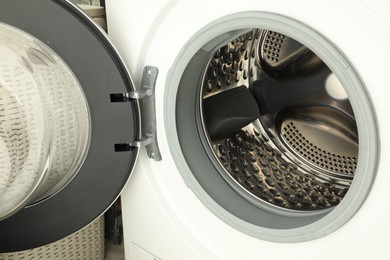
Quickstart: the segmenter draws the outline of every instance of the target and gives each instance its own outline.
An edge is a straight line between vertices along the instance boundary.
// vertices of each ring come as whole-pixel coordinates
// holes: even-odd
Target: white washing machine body
[[[117,47],[130,71],[136,86],[140,86],[140,76],[144,66],[150,65],[158,68],[159,72],[156,83],[156,118],[158,142],[162,157],[162,161],[151,160],[142,150],[134,172],[122,195],[126,259],[257,259],[261,258],[284,259],[326,259],[337,258],[366,259],[372,257],[387,260],[390,256],[385,236],[390,232],[390,205],[387,200],[390,185],[389,140],[390,122],[387,115],[390,93],[387,83],[387,72],[390,53],[387,49],[390,44],[390,7],[387,1],[313,1],[299,0],[294,2],[276,1],[135,1],[116,0],[106,2],[109,37]],[[243,28],[255,28],[267,24],[268,14],[273,17],[269,22],[270,29],[275,27],[273,15],[283,22],[288,30],[293,30],[295,23],[304,24],[317,34],[326,39],[341,52],[348,62],[340,61],[346,71],[354,70],[364,84],[368,99],[375,113],[371,115],[377,127],[373,134],[378,134],[378,146],[372,148],[369,141],[359,140],[359,158],[366,156],[365,152],[375,153],[369,165],[358,165],[357,183],[368,183],[364,189],[361,184],[354,184],[341,203],[325,216],[303,226],[277,229],[248,224],[216,203],[199,185],[193,176],[181,149],[177,131],[176,100],[182,74],[193,56],[217,36]],[[353,105],[358,123],[359,133],[363,133],[362,127],[364,118],[359,116],[359,98]],[[305,35],[301,34],[300,41],[311,46]],[[365,179],[364,170],[376,172]],[[365,195],[356,195],[360,189]]]
[[[390,211],[387,195],[389,188],[389,137],[390,123],[387,117],[389,98],[386,75],[390,53],[386,48],[390,43],[389,4],[385,1],[309,1],[281,2],[244,0],[240,1],[107,1],[108,30],[121,55],[115,49],[102,31],[75,6],[66,0],[3,1],[0,11],[1,83],[1,155],[0,252],[17,251],[50,243],[76,231],[103,213],[117,197],[131,174],[135,161],[139,159],[122,198],[126,253],[130,259],[254,259],[262,258],[291,259],[368,258],[374,256],[383,260],[390,257],[386,241]],[[64,161],[69,161],[66,171],[60,167]],[[120,56],[127,62],[131,78]],[[76,98],[69,95],[74,89]]]

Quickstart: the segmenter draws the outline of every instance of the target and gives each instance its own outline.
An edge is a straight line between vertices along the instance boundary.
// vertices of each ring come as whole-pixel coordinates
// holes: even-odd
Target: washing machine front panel
[[[232,68],[237,84],[246,84],[244,80],[249,77],[249,86],[257,100],[253,102],[247,97],[245,87],[236,88],[229,80],[219,80],[226,72],[229,61],[221,63],[225,50],[226,45],[220,48],[218,41],[208,43],[194,56],[185,72],[179,87],[177,102],[177,124],[180,144],[191,170],[202,187],[221,205],[235,216],[257,226],[276,230],[278,241],[283,233],[294,240],[303,235],[300,231],[297,238],[293,233],[300,228],[305,229],[304,236],[310,239],[310,226],[315,230],[323,230],[322,224],[328,229],[333,225],[335,215],[324,209],[331,209],[347,218],[348,213],[344,212],[348,198],[355,196],[354,200],[363,202],[374,180],[377,161],[377,144],[375,116],[368,97],[358,75],[347,71],[344,66],[347,62],[328,44],[297,23],[284,17],[258,13],[246,13],[245,20],[264,16],[270,28],[278,28],[277,23],[272,24],[272,20],[281,22],[280,29],[284,31],[280,37],[284,42],[275,47],[289,43],[290,36],[301,41],[299,35],[306,33],[306,45],[323,59],[323,65],[306,56],[305,61],[310,63],[309,77],[304,75],[308,71],[299,65],[301,59],[293,54],[289,54],[288,58],[283,58],[284,50],[278,49],[281,68],[274,67],[269,75],[269,64],[263,65],[261,58],[253,62],[263,68],[261,74],[256,80],[256,69],[248,58],[249,69],[243,64],[243,59],[237,63],[239,69]],[[200,158],[204,147],[211,143],[214,155],[218,162],[208,165],[209,169],[224,168],[234,180],[226,179],[231,184],[232,190],[222,188],[216,179],[212,179],[211,169],[208,175],[201,174],[208,170],[192,158]],[[320,92],[325,91],[326,79],[334,73],[338,76],[348,94],[348,100],[338,101],[332,96],[330,104]],[[204,125],[197,132],[206,131],[208,136],[199,147],[198,154],[193,140],[187,147],[190,129],[194,129],[201,119]],[[257,208],[264,208],[264,212],[258,211],[238,198],[230,197],[226,194],[240,193],[241,197],[246,197],[248,192],[241,192],[243,187],[253,195],[264,202]],[[196,103],[197,95],[189,97],[190,90],[195,91],[192,83],[204,77],[204,89],[200,105]],[[247,33],[236,36],[240,46],[251,37],[262,39],[261,35],[255,36],[251,30],[249,37]],[[371,145],[370,155],[361,156],[358,163],[358,145],[365,147]],[[211,56],[206,50],[214,45],[218,47],[211,60],[202,61],[202,55]],[[191,123],[191,114],[194,114],[193,107],[201,107],[200,118]],[[255,123],[238,131],[231,131],[227,136],[226,129],[237,129],[246,125],[260,117],[261,124]],[[195,66],[209,67],[204,76],[194,77],[197,72]],[[296,51],[294,46],[287,47],[294,52],[310,55],[301,44]],[[266,39],[278,38],[279,30],[272,29],[272,36],[266,31]],[[279,212],[265,204],[271,204],[288,210]],[[239,14],[225,19],[240,23]],[[284,70],[291,70],[289,58],[293,59],[294,69],[286,75]],[[337,131],[345,128],[346,139]],[[254,108],[259,104],[260,112],[247,105],[252,102]],[[364,171],[355,172],[357,162]],[[288,125],[284,125],[284,115],[287,111]],[[247,53],[254,53],[249,50],[242,50],[244,59]],[[234,105],[228,105],[232,95],[234,96]],[[305,115],[314,111],[313,120]],[[337,115],[337,111],[347,116],[343,119]],[[321,133],[312,133],[323,127],[325,131]],[[205,161],[208,156],[212,162],[213,156],[206,152]],[[277,82],[269,83],[270,78],[277,78]],[[356,187],[363,188],[358,192],[352,192]],[[247,200],[256,205],[251,196]],[[196,100],[188,107],[189,100]],[[320,145],[321,141],[326,139],[324,146]],[[265,240],[271,232],[266,231]],[[279,123],[283,129],[277,131]],[[186,107],[192,112],[185,113]],[[259,18],[259,24],[265,23]],[[240,116],[240,110],[246,112]],[[359,178],[365,179],[359,184]],[[248,227],[250,233],[255,230]],[[349,107],[351,101],[353,112]],[[322,50],[316,46],[324,46]],[[254,43],[255,48],[260,45]],[[287,24],[293,24],[290,28]]]
[[[257,249],[261,249],[263,256],[278,258],[296,256],[309,258],[319,252],[324,259],[337,255],[336,250],[344,257],[370,254],[364,239],[356,232],[364,225],[365,232],[374,240],[380,226],[384,227],[386,222],[377,223],[373,215],[383,209],[386,213],[378,217],[379,222],[384,220],[388,214],[388,207],[384,204],[380,205],[385,192],[387,163],[382,160],[378,166],[380,154],[382,159],[387,149],[382,147],[387,138],[381,134],[382,146],[378,146],[378,134],[387,129],[384,108],[386,103],[385,90],[378,79],[378,74],[367,64],[367,60],[375,61],[373,57],[367,54],[362,55],[361,50],[369,41],[363,37],[361,32],[376,28],[381,32],[389,32],[387,27],[361,3],[344,2],[336,8],[328,3],[314,3],[307,1],[300,1],[293,7],[284,3],[247,1],[241,5],[197,2],[192,5],[185,1],[177,1],[168,3],[155,18],[155,23],[146,31],[154,34],[141,37],[139,41],[149,40],[143,64],[152,64],[159,67],[160,75],[157,84],[157,105],[165,109],[157,110],[157,122],[160,146],[164,160],[160,164],[144,162],[148,174],[146,178],[140,178],[136,185],[146,185],[154,195],[149,197],[161,208],[161,219],[168,218],[166,225],[173,224],[179,235],[175,238],[185,240],[202,255],[225,259],[243,258],[256,259],[258,255]],[[209,198],[221,190],[216,189],[205,192],[193,176],[193,170],[188,166],[191,159],[194,164],[201,164],[197,153],[187,153],[186,158],[182,155],[181,141],[177,137],[177,127],[181,119],[176,119],[178,91],[186,66],[194,65],[192,72],[200,74],[206,68],[195,66],[192,57],[201,55],[203,50],[210,59],[213,47],[221,47],[232,39],[239,29],[268,28],[292,36],[314,51],[328,45],[320,43],[316,46],[302,34],[294,34],[289,25],[297,23],[306,25],[323,38],[327,39],[330,49],[335,48],[342,54],[337,75],[342,71],[353,72],[359,86],[360,95],[356,93],[353,87],[346,88],[360,128],[359,134],[365,133],[371,137],[359,139],[359,158],[370,158],[368,164],[360,163],[360,170],[355,177],[356,183],[351,185],[350,190],[339,205],[320,217],[314,217],[313,222],[304,224],[301,229],[292,227],[276,231],[276,227],[248,225]],[[134,216],[136,209],[124,201],[125,216],[135,223],[126,224],[132,228],[127,231],[131,243],[135,243],[161,257],[168,257],[171,250],[157,246],[155,242],[150,242],[145,234],[147,227],[137,224],[142,218],[142,211]],[[258,20],[264,13],[281,15],[280,20],[288,25],[284,29],[263,21]],[[355,252],[345,252],[343,241],[352,240],[357,247],[362,249]],[[295,242],[304,240],[310,242],[284,245],[266,242],[264,240]],[[334,70],[337,60],[333,63],[320,51],[316,53]],[[370,244],[368,247],[385,253],[385,245],[381,242],[377,244]],[[191,78],[185,78],[194,88],[203,81]],[[153,46],[168,46],[170,51],[168,55],[159,48]],[[177,21],[191,20],[184,29]],[[377,71],[383,71],[386,66],[381,59]],[[199,140],[193,135],[188,138],[196,146]],[[300,232],[295,238],[285,238],[295,232]],[[371,111],[367,115],[359,106],[365,102],[364,110]],[[382,38],[382,42],[389,42],[388,33]],[[132,192],[129,188],[126,192],[126,197],[132,197]],[[345,10],[349,10],[350,17],[345,19]],[[265,234],[271,234],[271,237],[259,236],[259,232]],[[205,162],[211,157],[205,156],[200,161]],[[298,253],[303,250],[309,253],[305,256]],[[126,50],[121,48],[121,52],[126,58]],[[359,196],[359,189],[364,190],[364,195]],[[329,247],[335,250],[320,250],[324,247]],[[142,20],[135,12],[132,17]],[[376,170],[379,174],[374,185]],[[327,21],[328,16],[334,17],[331,21]],[[368,17],[363,22],[359,17]],[[242,204],[237,203],[238,212]],[[114,38],[121,39],[117,33]],[[127,31],[123,28],[122,35]],[[177,31],[181,32],[178,38]]]
[[[13,155],[12,145],[17,145],[20,156],[9,160],[12,164],[19,163],[16,167],[23,169],[32,164],[28,161],[31,156],[21,156],[27,152],[43,156],[41,169],[32,172],[39,176],[30,181],[33,188],[21,194],[26,198],[14,203],[14,209],[4,209],[0,226],[0,252],[17,251],[40,246],[62,238],[80,229],[102,214],[116,199],[130,175],[138,153],[138,147],[132,146],[140,137],[140,130],[138,101],[118,102],[118,97],[134,90],[133,84],[121,59],[104,34],[85,14],[74,5],[66,1],[34,1],[5,1],[1,2],[0,19],[1,34],[2,75],[0,81],[2,92],[2,135],[3,157],[7,154]],[[54,169],[57,161],[64,162],[68,155],[73,153],[74,167],[57,167],[57,172],[70,172],[65,177],[57,178]],[[20,172],[11,173],[16,183],[27,182]],[[47,138],[48,148],[34,149],[43,138]],[[51,177],[55,177],[53,182],[42,189],[38,189],[43,182],[48,181]],[[9,129],[19,136],[15,139],[7,138]],[[2,175],[7,174],[4,162],[8,158],[2,158],[3,162]],[[19,127],[5,124],[16,120]],[[17,193],[20,185],[9,189]],[[9,188],[13,181],[1,187]],[[21,150],[24,146],[28,146],[25,153]],[[18,109],[10,110],[15,103]],[[30,94],[25,98],[24,93]]]

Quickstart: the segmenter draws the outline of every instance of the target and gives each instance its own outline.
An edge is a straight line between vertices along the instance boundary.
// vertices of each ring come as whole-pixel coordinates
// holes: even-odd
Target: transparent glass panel
[[[16,28],[0,23],[0,219],[5,217],[29,202],[36,201],[56,192],[68,182],[78,170],[84,159],[88,145],[90,124],[88,108],[80,85],[72,72],[63,61],[47,46],[32,36]]]

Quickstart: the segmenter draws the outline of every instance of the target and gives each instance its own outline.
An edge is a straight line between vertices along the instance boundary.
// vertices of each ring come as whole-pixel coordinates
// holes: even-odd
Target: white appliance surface
[[[159,163],[148,158],[145,151],[141,150],[138,162],[131,178],[122,195],[124,230],[126,259],[301,259],[369,259],[373,257],[377,259],[390,259],[388,244],[390,209],[388,201],[388,192],[390,188],[390,163],[388,159],[390,155],[390,121],[388,117],[388,106],[390,99],[387,75],[389,66],[390,52],[387,48],[390,44],[390,7],[388,1],[310,1],[306,0],[284,1],[243,0],[239,1],[162,1],[158,0],[144,1],[115,0],[106,2],[108,30],[110,38],[116,46],[127,64],[136,86],[140,86],[140,78],[143,67],[147,65],[158,67],[159,71],[156,88],[157,126],[159,146],[162,154],[162,159]],[[380,157],[376,179],[371,191],[364,204],[348,222],[329,234],[321,237],[303,242],[280,243],[267,241],[248,235],[229,225],[213,214],[194,194],[189,183],[184,182],[179,170],[187,166],[175,163],[175,157],[181,156],[177,149],[171,148],[173,144],[178,142],[174,132],[166,125],[174,115],[174,102],[175,84],[169,85],[172,73],[176,73],[175,67],[183,48],[191,45],[193,37],[206,26],[225,16],[237,13],[259,11],[281,14],[306,24],[327,38],[344,53],[364,83],[374,106],[379,127],[380,145]]]

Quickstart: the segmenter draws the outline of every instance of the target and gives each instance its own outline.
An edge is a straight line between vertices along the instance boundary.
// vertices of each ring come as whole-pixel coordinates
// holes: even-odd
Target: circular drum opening
[[[378,141],[374,110],[364,86],[358,75],[342,52],[328,40],[309,27],[289,18],[274,14],[253,12],[228,16],[209,25],[190,40],[192,45],[185,48],[176,62],[177,67],[172,76],[170,84],[178,83],[175,111],[176,116],[174,126],[178,136],[178,144],[182,157],[176,156],[183,178],[202,202],[217,216],[235,228],[250,235],[273,241],[305,241],[329,234],[350,219],[365,201],[375,177],[378,158]],[[171,151],[177,149],[172,144]]]
[[[205,66],[204,78],[200,93],[200,106],[203,131],[215,159],[222,169],[221,173],[228,183],[239,193],[250,195],[253,202],[261,206],[294,211],[298,213],[315,212],[331,208],[339,204],[347,192],[353,180],[358,159],[358,134],[353,110],[348,98],[338,99],[328,93],[330,88],[333,93],[345,92],[331,69],[311,50],[297,41],[280,33],[262,29],[255,29],[239,36],[216,50]],[[329,82],[328,78],[335,78],[333,82]]]
[[[0,220],[14,213],[23,206],[43,199],[60,190],[76,173],[84,159],[89,141],[89,113],[82,89],[72,72],[62,60],[46,45],[32,36],[14,27],[0,23],[0,171]]]

